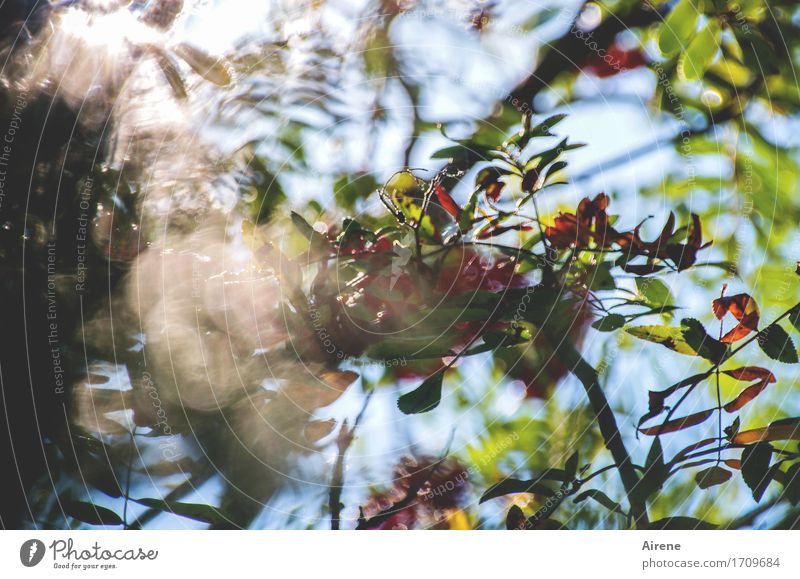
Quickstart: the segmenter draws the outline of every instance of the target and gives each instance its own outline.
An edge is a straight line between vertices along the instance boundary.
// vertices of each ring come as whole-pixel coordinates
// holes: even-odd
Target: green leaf
[[[770,464],[773,450],[770,444],[765,442],[758,442],[743,449],[741,461],[742,463],[741,470],[743,479],[752,492],[755,501],[759,502],[771,480],[770,471]]]
[[[776,324],[772,324],[763,330],[758,336],[757,340],[760,347],[764,353],[771,358],[786,363],[798,363],[798,356],[794,344],[791,338],[782,327]]]
[[[549,131],[569,115],[561,113],[563,114],[557,114],[547,118],[541,123],[537,125],[530,130],[530,135],[534,137],[555,136]]]
[[[784,478],[784,495],[791,504],[796,506],[800,500],[800,462],[798,462],[789,467]]]
[[[699,14],[694,4],[691,0],[681,0],[673,9],[667,17],[659,29],[658,42],[659,48],[664,55],[671,56],[681,51],[686,47],[688,42],[694,34]]]
[[[296,229],[307,239],[310,241],[315,235],[319,235],[307,221],[299,214],[293,211],[291,213],[291,220]]]
[[[483,503],[489,500],[510,494],[523,493],[539,494],[544,496],[551,497],[555,495],[554,491],[540,482],[543,479],[541,477],[531,480],[522,480],[510,478],[502,481],[489,488],[481,497],[479,503]]]
[[[695,356],[698,353],[688,344],[684,338],[682,329],[678,327],[662,326],[648,325],[650,326],[640,326],[625,328],[626,332],[640,339],[660,344],[674,351],[687,355]]]
[[[650,524],[649,529],[656,530],[713,530],[717,528],[717,525],[694,518],[688,517],[678,516],[676,517],[669,517],[655,521]]]
[[[625,317],[619,314],[609,314],[609,315],[595,321],[591,326],[595,329],[602,332],[609,332],[614,331],[623,327],[626,321]]]
[[[471,230],[473,226],[472,220],[473,220],[480,193],[480,189],[476,188],[471,194],[459,217],[459,229],[463,234]]]
[[[637,290],[646,303],[654,308],[661,308],[667,306],[672,306],[674,302],[673,297],[669,288],[665,283],[658,279],[654,278],[637,277],[635,281],[636,282]]]
[[[583,492],[576,496],[573,502],[577,504],[582,502],[590,498],[594,500],[611,511],[625,516],[626,514],[620,505],[609,497],[602,491],[591,489]]]
[[[449,159],[455,164],[461,166],[470,166],[476,163],[484,161],[491,160],[492,154],[496,149],[492,147],[471,143],[465,143],[444,148],[435,152],[431,156],[432,159]]]
[[[318,251],[329,252],[333,250],[327,238],[317,231],[299,214],[293,211],[291,213],[291,220],[296,229],[310,242],[310,247],[312,251]]]
[[[286,201],[287,197],[276,175],[267,169],[265,164],[260,157],[254,156],[250,162],[250,167],[253,173],[253,179],[252,190],[254,190],[253,200],[250,204],[250,211],[254,222],[258,224],[266,223],[273,215],[278,206]]]
[[[381,184],[370,174],[362,173],[350,176],[346,174],[340,176],[335,182],[333,187],[334,191],[334,195],[339,205],[346,209],[353,209],[359,200],[365,199],[380,188]]]
[[[688,318],[681,320],[682,335],[686,343],[700,356],[716,363],[723,361],[728,351],[728,347],[723,343],[709,336],[700,322],[695,319]]]
[[[678,67],[678,72],[681,77],[690,81],[697,81],[702,79],[717,54],[721,29],[719,22],[712,18],[691,42],[682,57]]]
[[[550,178],[558,172],[566,168],[568,164],[566,161],[557,161],[548,168],[546,172],[544,181],[548,182]]]
[[[398,400],[398,408],[405,414],[414,414],[427,412],[432,410],[438,406],[441,400],[444,372],[440,371],[426,379],[418,388],[401,396]]]
[[[147,507],[210,524],[225,524],[231,522],[218,509],[209,505],[180,502],[149,498],[131,499],[135,502]]]
[[[64,512],[69,516],[85,523],[93,525],[123,525],[124,523],[120,516],[108,509],[91,503],[79,501],[68,501],[63,503]]]
[[[576,450],[567,460],[564,467],[565,472],[570,478],[574,478],[577,472],[578,465],[579,459],[579,454]]]

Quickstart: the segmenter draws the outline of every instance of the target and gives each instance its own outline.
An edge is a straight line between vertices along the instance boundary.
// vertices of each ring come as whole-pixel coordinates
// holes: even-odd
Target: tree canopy
[[[109,528],[526,529],[627,529],[796,528],[800,519],[800,399],[795,395],[800,325],[798,150],[800,7],[787,0],[637,0],[556,2],[393,0],[240,3],[161,2],[2,3],[0,16],[0,255],[4,328],[0,413],[9,419],[0,456],[13,481],[0,499],[0,519],[6,528]]]

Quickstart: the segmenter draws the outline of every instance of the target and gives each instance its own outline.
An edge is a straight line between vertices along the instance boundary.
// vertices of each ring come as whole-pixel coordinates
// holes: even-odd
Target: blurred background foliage
[[[14,342],[2,356],[6,414],[19,436],[3,453],[28,449],[19,491],[4,498],[3,524],[58,528],[105,523],[158,528],[231,524],[264,528],[329,528],[331,482],[343,436],[322,430],[311,452],[289,452],[285,460],[267,466],[281,475],[267,493],[251,453],[234,451],[222,434],[231,416],[227,410],[199,417],[165,399],[181,449],[165,461],[157,459],[165,435],[115,420],[103,408],[130,408],[118,393],[143,382],[139,353],[158,341],[123,327],[87,331],[87,318],[110,316],[129,295],[125,281],[139,252],[180,248],[173,232],[205,235],[205,226],[238,231],[252,222],[292,257],[308,251],[308,241],[291,225],[290,209],[318,232],[353,217],[373,231],[397,225],[375,191],[397,185],[398,171],[422,167],[415,174],[426,181],[440,172],[452,198],[461,208],[467,205],[481,170],[487,169],[481,146],[495,146],[520,128],[524,114],[538,121],[565,112],[556,136],[541,141],[552,148],[564,137],[584,144],[559,171],[566,184],[540,198],[543,223],[604,191],[611,199],[615,228],[629,230],[641,223],[642,237],[654,239],[671,210],[681,225],[699,214],[706,240],[714,240],[691,271],[660,276],[666,292],[660,306],[678,304],[682,316],[712,322],[711,302],[725,284],[758,300],[764,320],[771,320],[800,299],[795,263],[800,258],[797,111],[800,10],[794,1],[312,0],[259,2],[3,2],[0,25],[4,42],[1,131],[19,114],[20,97],[26,113],[13,148],[15,177],[8,178],[0,216],[4,319]],[[462,361],[446,382],[459,385],[433,414],[399,415],[397,393],[416,383],[418,372],[353,362],[360,382],[316,419],[352,424],[361,407],[367,408],[347,451],[345,487],[341,490],[343,528],[403,497],[414,477],[449,448],[449,464],[424,484],[452,486],[439,503],[405,510],[382,525],[437,528],[500,528],[510,505],[541,508],[543,499],[535,494],[478,504],[483,491],[508,476],[528,479],[531,473],[561,465],[577,450],[583,463],[604,466],[609,460],[584,393],[566,369],[549,366],[546,348],[517,347]],[[635,437],[635,423],[647,409],[647,391],[667,386],[694,371],[696,362],[622,334],[588,328],[589,318],[577,337],[584,355],[598,370],[635,463],[643,464],[649,447]],[[169,106],[147,111],[153,117],[135,117],[129,128],[152,122],[147,140],[119,134],[127,125],[116,114],[137,95],[112,90],[97,107],[76,107],[66,89],[54,88],[72,64],[33,74],[43,46],[59,50],[50,65],[86,44],[93,50],[117,50],[109,66],[127,78],[156,78],[158,100],[174,101],[185,116],[180,129],[158,127]],[[58,299],[66,383],[107,385],[109,407],[101,407],[101,425],[92,392],[94,422],[81,424],[79,407],[65,423],[61,405],[37,400],[52,382],[52,355],[25,344],[47,343],[48,242],[59,241],[59,280],[74,286],[76,248],[66,245],[79,234],[81,193],[90,177],[93,232],[86,265],[91,268],[86,291]],[[691,472],[679,475],[651,506],[653,519],[679,514],[747,527],[788,526],[793,509],[781,502],[772,510],[756,504],[742,481],[700,491]],[[742,416],[743,426],[756,427],[800,412],[793,366],[769,365],[778,379]],[[90,26],[66,34],[57,45],[49,34],[63,32],[63,15],[125,13],[118,26],[146,26],[147,35],[125,34],[125,53]],[[627,519],[589,501],[565,501],[556,517],[570,528],[627,528]],[[167,285],[190,278],[198,265],[167,265],[150,283]],[[626,502],[614,470],[598,477],[612,500]],[[631,275],[615,275],[617,289],[648,299]],[[492,241],[518,246],[529,234],[511,230]],[[163,134],[173,135],[158,158],[164,167],[151,162]],[[686,446],[687,438],[669,441],[670,454]],[[231,484],[255,500],[230,498]],[[521,191],[521,180],[507,179],[506,190]],[[743,351],[741,363],[767,363]],[[781,490],[775,484],[767,498],[776,504]],[[159,497],[134,503],[121,495]],[[163,191],[142,194],[155,179]]]

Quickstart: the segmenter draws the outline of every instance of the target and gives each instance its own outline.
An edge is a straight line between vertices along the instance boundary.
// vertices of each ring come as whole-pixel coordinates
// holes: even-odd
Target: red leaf
[[[731,442],[735,444],[751,444],[756,442],[765,441],[796,440],[800,439],[800,418],[790,418],[776,421],[765,427],[740,432],[733,437]]]
[[[692,223],[689,229],[687,240],[687,247],[693,248],[695,250],[701,249],[702,245],[702,227],[700,219],[698,215],[694,213],[691,213]]]
[[[726,411],[730,413],[738,410],[751,401],[766,388],[768,384],[777,382],[775,376],[768,370],[762,368],[749,366],[731,370],[727,370],[723,372],[741,381],[751,381],[758,380],[758,382],[746,388],[734,399],[723,406]]]
[[[461,209],[446,190],[440,185],[435,186],[435,193],[440,204],[448,213],[456,219],[458,219],[461,212]]]
[[[584,70],[589,72],[600,78],[607,78],[622,72],[639,67],[647,63],[647,61],[643,53],[639,48],[627,49],[622,48],[615,44],[608,48],[601,58],[598,54],[594,54],[587,60],[583,66]]]
[[[760,316],[758,307],[754,299],[747,294],[742,293],[733,296],[716,298],[712,303],[712,309],[716,317],[721,320],[727,313],[731,313],[739,323],[726,334],[722,337],[721,341],[725,343],[731,343],[743,338],[753,331],[758,331],[758,325]]]
[[[764,381],[762,381],[746,388],[733,400],[724,405],[723,408],[730,413],[737,411],[751,401],[767,387],[768,383]]]
[[[650,436],[655,436],[659,434],[665,434],[685,429],[703,422],[712,415],[714,409],[710,409],[704,411],[669,421],[661,425],[640,429],[640,433]]]
[[[736,369],[722,371],[726,374],[738,380],[743,381],[765,380],[771,383],[775,383],[776,379],[773,373],[766,369],[758,367],[747,366]]]
[[[661,233],[655,243],[657,243],[660,245],[665,244],[671,239],[674,234],[675,216],[673,212],[671,212],[663,228]]]
[[[692,444],[688,446],[680,451],[674,456],[670,462],[670,464],[674,464],[688,455],[697,450],[715,442],[717,442],[717,438],[708,438]]]
[[[555,249],[564,249],[568,248],[574,243],[578,243],[578,225],[576,215],[569,213],[563,213],[555,218],[554,225],[545,227],[545,235]]]
[[[615,241],[621,236],[608,225],[608,219],[605,211],[608,206],[609,200],[605,193],[600,193],[591,201],[587,196],[580,201],[576,214],[568,213],[562,213],[556,218],[553,226],[546,227],[545,235],[556,249],[564,249],[574,245],[579,248],[586,248],[592,238],[601,246],[606,246]]]
[[[485,189],[487,197],[493,201],[497,201],[499,198],[506,183],[498,181],[490,184]]]

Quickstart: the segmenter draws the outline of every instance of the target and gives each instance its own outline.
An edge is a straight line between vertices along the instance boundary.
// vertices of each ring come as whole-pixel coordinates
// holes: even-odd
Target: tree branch
[[[614,413],[609,404],[594,368],[588,364],[570,341],[564,334],[554,336],[554,331],[545,327],[543,331],[559,356],[560,360],[583,385],[596,418],[606,447],[611,453],[620,475],[630,506],[630,511],[637,528],[648,528],[649,521],[645,503],[636,497],[635,488],[639,481],[634,467],[619,430]]]
[[[341,510],[343,506],[341,502],[341,496],[344,486],[344,462],[346,453],[354,439],[356,430],[364,415],[374,390],[370,390],[367,394],[363,404],[353,424],[352,428],[348,427],[347,420],[344,421],[337,440],[338,452],[334,466],[331,485],[329,491],[329,507],[331,514],[331,530],[339,530],[341,521]]]

